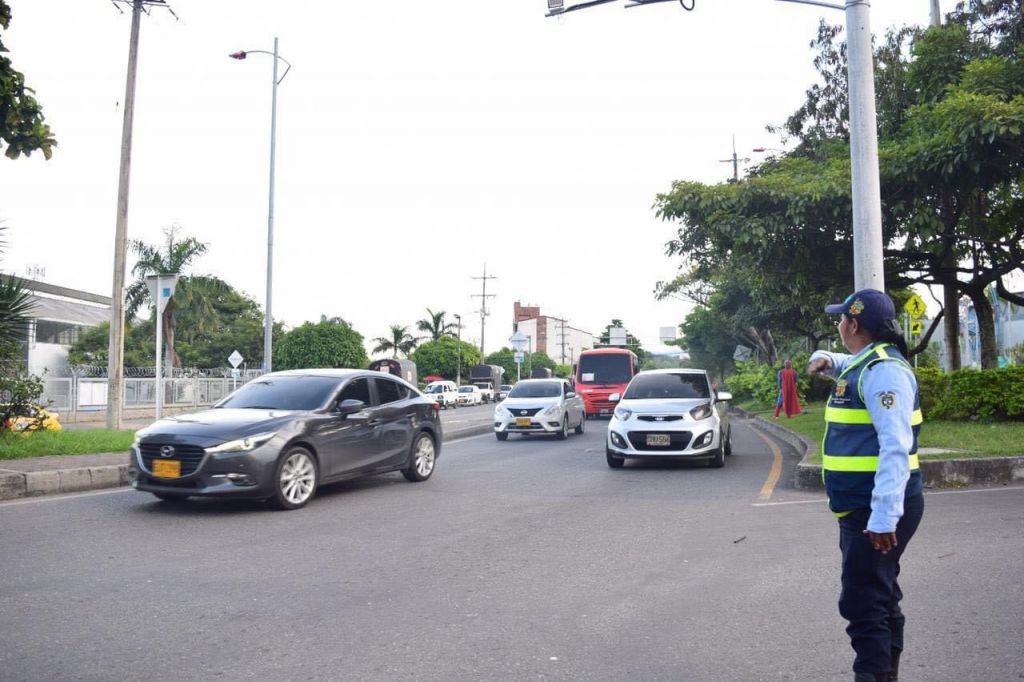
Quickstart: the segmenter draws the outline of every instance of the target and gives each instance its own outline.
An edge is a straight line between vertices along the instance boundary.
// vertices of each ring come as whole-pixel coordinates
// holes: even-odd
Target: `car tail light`
[[[431,407],[435,413],[439,413],[440,411],[440,404],[437,402],[431,402]]]

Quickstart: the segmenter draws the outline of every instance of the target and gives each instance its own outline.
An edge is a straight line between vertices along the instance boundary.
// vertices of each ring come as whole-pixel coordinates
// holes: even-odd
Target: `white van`
[[[459,404],[458,397],[458,389],[454,381],[435,381],[430,383],[425,387],[424,394],[435,401],[440,406],[444,408],[453,407],[457,408]]]

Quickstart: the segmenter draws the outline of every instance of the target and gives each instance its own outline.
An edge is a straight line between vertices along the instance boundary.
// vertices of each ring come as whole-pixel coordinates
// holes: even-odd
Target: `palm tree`
[[[407,356],[417,345],[420,339],[417,337],[412,337],[408,332],[408,327],[399,325],[390,325],[391,338],[378,337],[373,340],[378,344],[371,352],[378,353],[392,351],[392,358],[398,358],[399,352]]]
[[[167,240],[163,250],[135,239],[131,244],[131,248],[138,257],[131,273],[137,278],[126,290],[126,317],[131,320],[144,304],[153,303],[145,279],[147,275],[171,273],[181,273],[198,257],[207,252],[207,245],[192,237],[176,239],[181,227],[174,225],[164,231]],[[174,349],[177,308],[189,309],[194,327],[202,330],[217,322],[217,312],[211,302],[217,295],[225,294],[231,287],[217,277],[202,275],[181,276],[176,286],[174,297],[170,299],[163,312],[162,326],[165,343],[165,367],[180,367],[180,359]]]
[[[445,323],[444,319],[446,314],[444,310],[434,313],[431,309],[427,308],[428,318],[422,319],[417,322],[417,330],[429,333],[433,341],[439,340],[442,336],[449,335],[454,335],[457,325],[454,323]]]
[[[29,290],[25,288],[22,280],[14,275],[0,275],[0,361],[14,358],[19,343],[27,337],[29,326],[30,313],[33,306]],[[6,243],[0,239],[0,253]],[[0,225],[0,230],[6,229]]]

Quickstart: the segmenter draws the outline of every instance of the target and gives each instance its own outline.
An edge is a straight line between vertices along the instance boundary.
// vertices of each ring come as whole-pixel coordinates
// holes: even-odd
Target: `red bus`
[[[575,370],[575,381],[576,391],[583,399],[587,418],[602,415],[611,415],[616,405],[607,399],[613,393],[623,393],[628,383],[639,370],[637,355],[626,348],[609,347],[584,351],[580,353]]]

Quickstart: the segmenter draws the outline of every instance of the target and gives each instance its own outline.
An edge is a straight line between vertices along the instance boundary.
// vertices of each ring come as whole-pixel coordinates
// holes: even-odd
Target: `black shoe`
[[[873,673],[855,672],[854,682],[887,682],[889,673]]]
[[[887,677],[885,678],[887,682],[898,682],[898,670],[900,657],[902,650],[898,649],[891,649],[891,657],[890,670]]]

